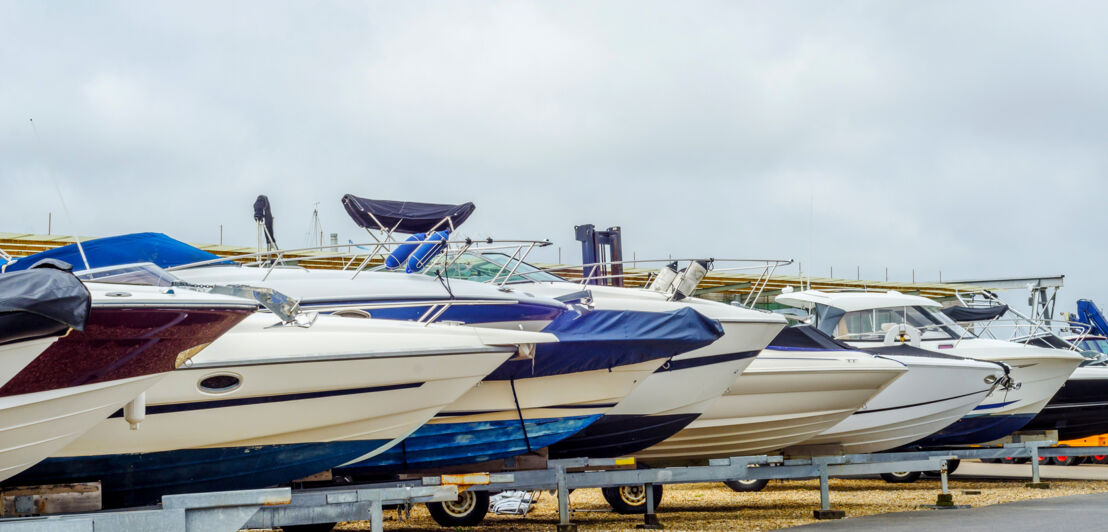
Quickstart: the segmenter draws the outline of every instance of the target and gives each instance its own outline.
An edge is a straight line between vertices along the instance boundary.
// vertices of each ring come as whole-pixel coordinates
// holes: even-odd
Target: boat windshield
[[[834,336],[841,339],[860,341],[882,341],[889,330],[902,324],[906,324],[919,329],[923,340],[935,340],[956,339],[972,335],[948,317],[937,310],[919,306],[895,307],[871,309],[847,312],[839,319],[834,329]]]
[[[78,278],[85,282],[171,287],[178,278],[152,263],[138,263],[93,269],[74,273]]]
[[[1083,349],[1108,354],[1108,339],[1102,338],[1088,338],[1081,341],[1080,345]]]
[[[564,281],[559,277],[543,271],[532,265],[502,253],[488,252],[484,253],[466,252],[459,257],[447,268],[444,277],[481,282],[486,282],[498,278],[502,279],[515,267],[515,273],[508,279],[508,283],[517,282],[545,282]],[[444,264],[440,261],[426,268],[423,273],[434,276],[439,274],[443,270]]]

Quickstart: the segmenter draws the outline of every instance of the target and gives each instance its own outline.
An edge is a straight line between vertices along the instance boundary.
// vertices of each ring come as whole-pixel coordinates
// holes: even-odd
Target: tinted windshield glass
[[[507,282],[544,281],[563,281],[559,277],[542,271],[526,262],[521,262],[504,253],[466,253],[450,264],[445,275],[454,279],[461,279],[482,282],[489,281],[495,278],[502,280],[515,268],[515,273]],[[428,275],[438,275],[445,265],[440,261],[425,269],[424,273]]]
[[[872,341],[883,340],[889,330],[903,323],[919,329],[923,340],[958,338],[969,333],[937,311],[921,307],[896,307],[894,308],[881,308],[847,312],[838,323],[834,335],[838,338],[853,340]]]
[[[180,280],[152,263],[143,263],[109,267],[82,272],[74,274],[81,280],[87,282],[123,284],[170,287],[174,281]]]
[[[1083,349],[1095,351],[1102,353],[1108,353],[1108,340],[1102,339],[1087,339],[1082,342]]]

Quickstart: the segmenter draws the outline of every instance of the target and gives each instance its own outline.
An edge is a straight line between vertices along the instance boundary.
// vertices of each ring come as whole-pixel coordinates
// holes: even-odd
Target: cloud
[[[46,213],[61,210],[49,176],[56,177],[72,213],[72,225],[55,215],[55,230],[97,235],[157,229],[190,241],[215,242],[222,224],[227,242],[254,242],[249,206],[258,193],[271,195],[280,242],[303,245],[316,201],[325,229],[345,240],[358,234],[338,204],[342,194],[443,202],[476,201],[479,209],[464,230],[474,236],[552,238],[568,260],[577,256],[573,224],[622,225],[629,255],[784,256],[807,262],[806,269],[883,277],[886,266],[893,278],[946,278],[1068,273],[1067,297],[1108,297],[1108,284],[1099,277],[1097,234],[1104,222],[1108,72],[1101,57],[1108,40],[1099,23],[1108,11],[1101,3],[1042,4],[1001,2],[901,4],[793,2],[758,3],[702,2],[680,6],[657,2],[318,4],[265,2],[134,5],[123,3],[8,3],[0,6],[0,138],[0,184],[8,200],[0,211],[0,231],[44,232]],[[27,119],[34,118],[41,139],[36,140]]]

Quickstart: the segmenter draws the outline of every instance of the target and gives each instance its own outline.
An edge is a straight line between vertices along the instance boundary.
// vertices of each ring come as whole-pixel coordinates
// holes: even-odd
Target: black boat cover
[[[856,348],[839,341],[810,325],[798,325],[784,328],[769,344],[769,348],[815,349],[823,350],[855,350]]]
[[[349,215],[360,227],[377,230],[396,227],[395,232],[411,234],[429,231],[433,229],[450,229],[448,225],[439,224],[448,217],[454,228],[460,226],[472,213],[476,207],[472,202],[456,205],[366,199],[347,194],[342,197],[342,202]]]
[[[1000,305],[998,306],[983,308],[972,308],[957,306],[942,309],[943,313],[955,321],[962,322],[985,321],[993,319],[1003,315],[1009,309],[1008,305]]]
[[[862,348],[861,350],[876,355],[896,355],[925,357],[941,359],[948,359],[965,360],[967,357],[953,355],[922,349],[905,344],[899,344],[895,345],[886,345]]]
[[[259,195],[253,205],[255,221],[264,223],[266,234],[267,245],[277,250],[274,234],[274,220],[271,211],[270,203],[267,196],[263,195]]]
[[[0,344],[61,334],[70,328],[83,330],[91,309],[91,297],[85,286],[73,274],[58,268],[55,264],[34,265],[30,269],[0,274]]]

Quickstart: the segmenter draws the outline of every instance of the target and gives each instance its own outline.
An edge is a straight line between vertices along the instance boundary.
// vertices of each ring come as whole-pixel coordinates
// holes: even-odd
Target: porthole
[[[334,312],[333,315],[342,317],[365,318],[371,318],[370,313],[363,310],[357,309],[352,309],[348,310],[345,310]]]
[[[240,387],[241,383],[241,378],[238,374],[222,373],[208,376],[199,381],[198,387],[202,392],[217,394],[228,393]]]

